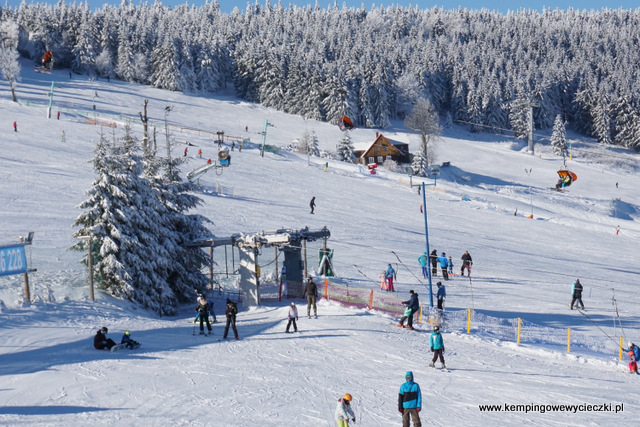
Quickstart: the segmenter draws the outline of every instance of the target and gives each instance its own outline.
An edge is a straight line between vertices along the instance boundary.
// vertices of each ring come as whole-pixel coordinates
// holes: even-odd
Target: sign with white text
[[[8,246],[4,246],[0,247],[0,276],[10,275],[24,273],[27,271],[27,266],[25,249],[24,245],[12,245]]]

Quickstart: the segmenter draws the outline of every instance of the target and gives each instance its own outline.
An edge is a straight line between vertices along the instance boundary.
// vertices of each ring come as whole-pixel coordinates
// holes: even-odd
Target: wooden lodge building
[[[357,163],[365,165],[376,163],[382,165],[385,160],[393,160],[399,163],[406,163],[410,161],[409,151],[409,147],[408,143],[397,141],[387,138],[376,131],[376,139],[371,143],[358,143],[354,144],[354,153],[357,158]]]

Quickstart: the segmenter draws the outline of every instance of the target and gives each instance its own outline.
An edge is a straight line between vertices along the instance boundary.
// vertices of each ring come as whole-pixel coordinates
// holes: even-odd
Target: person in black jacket
[[[466,252],[462,255],[461,259],[463,262],[461,268],[461,276],[464,276],[464,272],[465,268],[467,269],[468,273],[468,277],[470,277],[471,267],[473,263],[472,259],[468,251],[464,251]]]
[[[571,310],[573,310],[574,305],[577,301],[576,307],[580,306],[583,311],[584,309],[584,305],[582,299],[583,286],[582,285],[579,280],[580,279],[576,279],[572,286],[572,293]]]
[[[437,260],[438,256],[437,251],[435,248],[431,253],[429,257],[431,262],[432,268],[432,276],[436,276],[437,274],[438,261]]]
[[[206,322],[208,333],[212,333],[212,328],[209,319],[209,310],[210,306],[204,295],[200,295],[197,300],[198,304],[195,309],[198,314],[200,326],[200,335],[204,335],[204,322]]]
[[[418,298],[418,294],[413,291],[415,290],[409,290],[410,299],[401,303],[405,305],[412,310],[410,314],[407,318],[407,324],[406,328],[413,329],[412,325],[413,319],[414,314],[418,312],[420,307],[419,299]],[[400,325],[403,325],[403,321],[401,318]]]
[[[117,344],[111,339],[106,337],[106,335],[108,332],[108,327],[103,327],[98,330],[96,335],[94,338],[94,347],[101,350],[106,348],[110,350],[110,349]]]
[[[316,303],[317,297],[317,285],[313,281],[311,276],[309,275],[308,280],[303,293],[303,299],[306,295],[307,301],[307,314],[310,319],[312,314],[310,314],[311,308],[313,305],[314,315],[317,319],[317,307]]]
[[[236,340],[239,339],[236,324],[237,304],[228,298],[227,299],[226,310],[225,312],[227,321],[225,326],[223,338],[227,338],[229,327],[231,326],[233,330]]]

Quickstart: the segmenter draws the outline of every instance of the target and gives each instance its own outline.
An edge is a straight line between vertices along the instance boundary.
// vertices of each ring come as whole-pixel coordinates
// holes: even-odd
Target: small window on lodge
[[[373,157],[369,157],[369,159],[368,163],[371,164],[375,163],[375,158]]]
[[[378,156],[378,161],[379,163],[383,163],[383,156]]]

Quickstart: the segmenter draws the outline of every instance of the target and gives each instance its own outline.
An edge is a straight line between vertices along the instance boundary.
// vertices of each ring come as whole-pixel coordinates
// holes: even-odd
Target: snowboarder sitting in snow
[[[200,334],[204,336],[204,322],[206,321],[207,328],[209,333],[211,333],[212,329],[211,325],[209,321],[209,305],[207,299],[203,295],[199,295],[197,299],[198,303],[195,309],[196,312],[198,312],[200,327]]]
[[[637,360],[640,360],[640,348],[631,342],[628,342],[628,347],[627,353],[630,359],[629,365],[630,373],[634,373],[638,374]]]
[[[413,381],[413,373],[409,370],[405,375],[406,382],[401,385],[398,397],[398,411],[402,414],[404,427],[409,427],[411,417],[413,420],[414,426],[421,427],[421,422],[418,414],[421,410],[421,405],[422,401],[421,396],[421,391],[419,385]]]
[[[139,345],[140,343],[130,338],[130,331],[126,330],[125,329],[123,336],[121,340],[121,344],[126,344],[126,348],[132,349]]]
[[[106,337],[106,335],[108,332],[108,327],[103,327],[98,330],[96,335],[94,338],[94,348],[101,350],[105,349],[110,349],[117,344],[111,339]]]
[[[355,414],[350,406],[350,403],[353,397],[347,392],[338,402],[335,414],[336,420],[339,427],[348,427],[349,420],[356,422]]]

